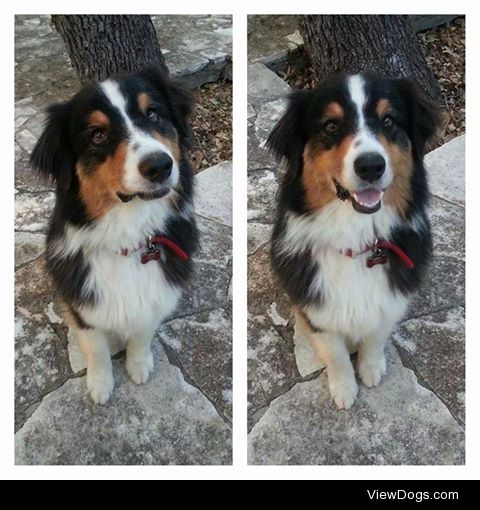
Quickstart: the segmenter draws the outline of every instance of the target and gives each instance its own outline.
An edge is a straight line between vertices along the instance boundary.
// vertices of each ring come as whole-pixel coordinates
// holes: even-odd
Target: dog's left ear
[[[410,112],[409,125],[409,133],[412,141],[414,154],[420,159],[424,156],[426,144],[437,132],[441,124],[441,115],[438,107],[423,94],[416,83],[409,79],[398,79],[396,82],[399,88],[401,96],[404,98]]]
[[[174,124],[179,134],[180,141],[186,148],[190,148],[191,144],[191,131],[188,120],[192,113],[193,109],[193,94],[178,80],[170,79],[159,66],[152,65],[140,72],[140,76],[149,82],[163,95],[168,99],[170,111]]]

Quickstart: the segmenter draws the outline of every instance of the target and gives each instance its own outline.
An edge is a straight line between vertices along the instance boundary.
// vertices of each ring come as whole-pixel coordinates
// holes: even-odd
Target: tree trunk
[[[114,74],[125,72],[137,72],[149,64],[157,64],[168,73],[167,67],[157,39],[156,33],[150,16],[138,15],[53,15],[52,19],[53,23],[66,45],[72,63],[82,83],[94,80],[103,80]]]
[[[318,78],[322,80],[330,75],[344,71],[353,73],[367,71],[394,78],[411,77],[417,82],[428,98],[434,100],[439,98],[439,87],[427,65],[408,16],[402,15],[395,16],[391,15],[309,15],[300,17],[300,32],[303,37],[306,49]]]

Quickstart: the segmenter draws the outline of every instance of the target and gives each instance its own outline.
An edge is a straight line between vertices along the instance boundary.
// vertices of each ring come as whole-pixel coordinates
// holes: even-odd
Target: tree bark
[[[366,71],[394,78],[409,77],[415,80],[429,99],[436,100],[439,96],[439,87],[425,60],[408,16],[402,15],[395,16],[391,15],[308,15],[300,17],[300,32],[303,37],[307,53],[310,58],[318,79],[322,80],[333,74],[343,71],[353,73]]]
[[[168,74],[168,70],[150,16],[138,15],[53,15],[52,19],[53,23],[66,45],[72,63],[82,83],[94,80],[103,80],[114,74],[125,72],[136,72],[150,64],[157,64]]]

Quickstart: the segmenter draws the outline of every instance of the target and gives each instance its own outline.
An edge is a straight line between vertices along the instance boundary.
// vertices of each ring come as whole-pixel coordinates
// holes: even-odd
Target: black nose
[[[161,183],[167,180],[171,174],[173,162],[172,158],[167,153],[158,153],[160,154],[151,155],[144,159],[139,165],[139,170],[142,176],[152,182]]]
[[[385,171],[385,159],[379,153],[364,153],[357,157],[354,163],[354,168],[357,175],[363,180],[372,183],[379,179]]]

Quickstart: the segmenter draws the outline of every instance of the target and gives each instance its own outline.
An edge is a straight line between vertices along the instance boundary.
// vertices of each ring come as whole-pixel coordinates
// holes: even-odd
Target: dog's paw
[[[331,396],[339,410],[347,410],[351,408],[355,401],[358,391],[358,386],[353,374],[351,375],[340,374],[329,374],[328,381]]]
[[[127,355],[126,366],[127,371],[134,383],[139,384],[143,384],[147,382],[152,371],[154,367],[154,361],[152,353],[148,353],[147,357],[137,358],[135,356]]]
[[[381,378],[386,374],[386,369],[387,365],[385,356],[383,354],[380,358],[374,361],[372,360],[360,361],[358,367],[358,372],[363,383],[368,387],[373,387],[377,386],[380,382]]]
[[[87,388],[94,403],[100,405],[106,404],[112,395],[114,388],[114,378],[111,370],[87,369]]]

